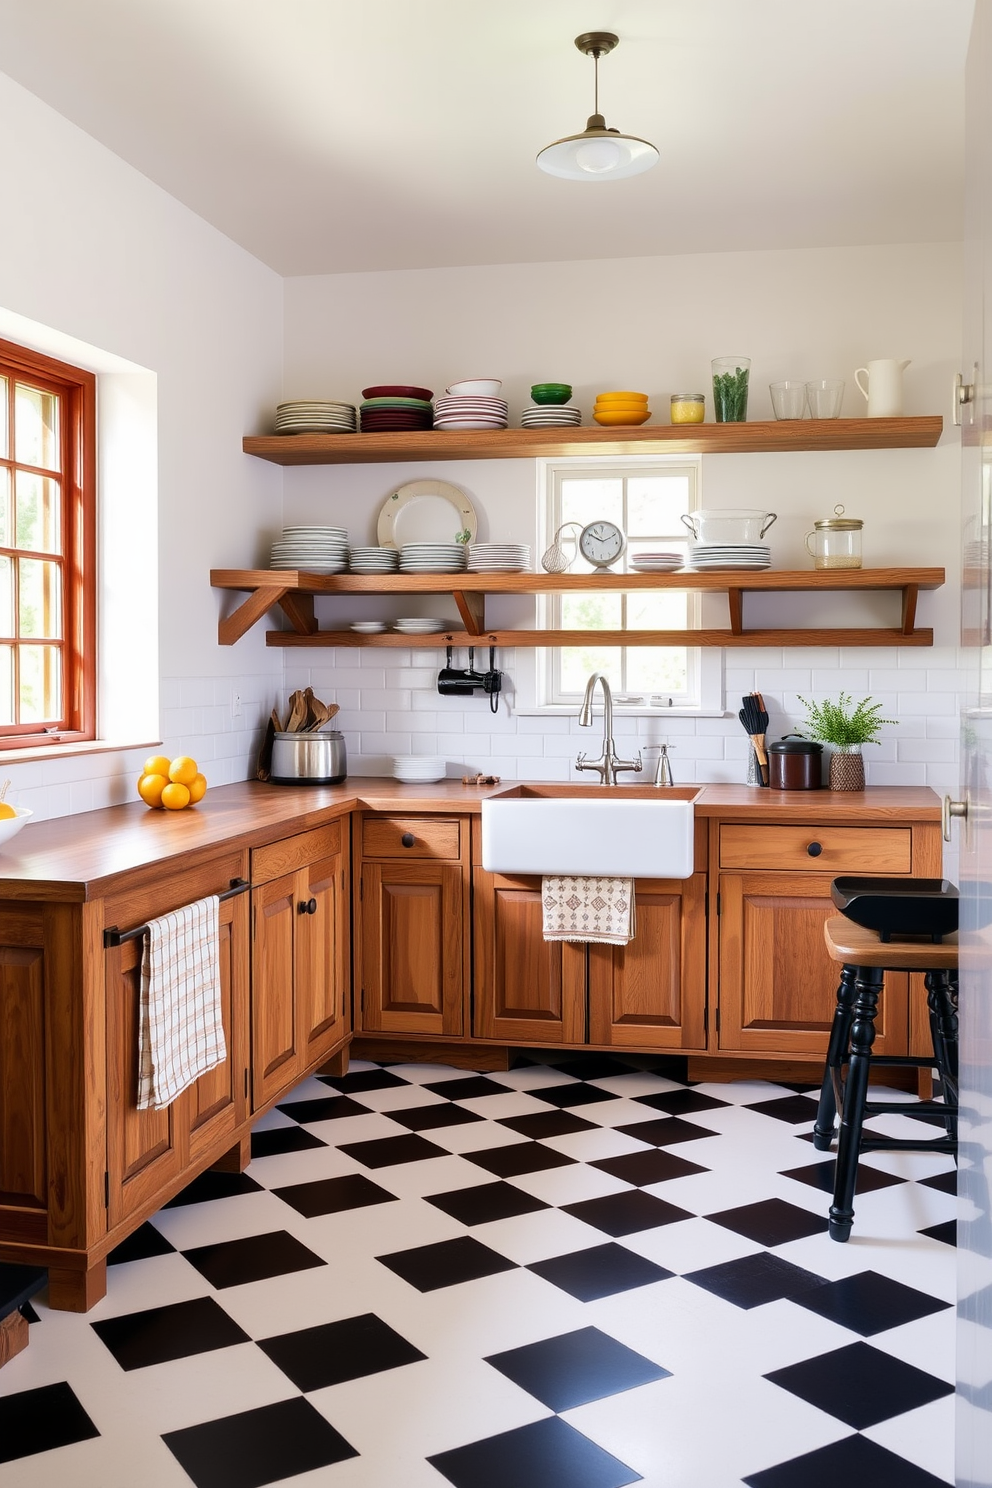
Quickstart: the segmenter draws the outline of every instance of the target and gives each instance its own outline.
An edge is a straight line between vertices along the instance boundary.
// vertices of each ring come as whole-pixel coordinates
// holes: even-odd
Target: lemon
[[[143,770],[143,775],[160,775],[168,778],[170,763],[169,758],[163,755],[153,755],[146,760]]]
[[[178,782],[172,782],[166,784],[161,794],[161,805],[170,810],[182,810],[190,803],[190,792],[186,785]]]
[[[205,776],[201,773],[197,773],[192,782],[189,783],[188,787],[190,799],[190,804],[195,804],[203,798],[207,788],[207,782]]]
[[[156,808],[161,807],[163,790],[169,783],[166,775],[159,772],[147,772],[140,777],[137,786],[139,795],[144,802],[151,807]]]
[[[171,782],[187,786],[194,780],[198,772],[197,762],[189,756],[179,756],[172,760],[167,773]]]
[[[4,802],[0,802],[0,819],[10,819],[16,816],[15,808],[8,803]]]

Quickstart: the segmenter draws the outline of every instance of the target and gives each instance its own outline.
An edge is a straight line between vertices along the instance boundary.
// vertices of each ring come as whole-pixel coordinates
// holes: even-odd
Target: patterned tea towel
[[[634,884],[631,878],[605,877],[545,876],[542,881],[543,931],[545,941],[579,941],[624,945],[633,938],[636,930]]]
[[[149,922],[142,955],[140,1005],[138,1108],[163,1109],[200,1076],[224,1061],[227,1056],[222,1020],[219,963],[219,898],[210,896]]]

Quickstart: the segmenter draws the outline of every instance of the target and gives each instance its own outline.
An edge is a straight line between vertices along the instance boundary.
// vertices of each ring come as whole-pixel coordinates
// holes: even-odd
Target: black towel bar
[[[103,939],[105,948],[113,948],[118,947],[125,942],[141,938],[148,930],[148,925],[140,925],[122,933],[117,927],[110,927],[105,929]],[[251,886],[248,881],[241,879],[233,879],[228,890],[221,893],[218,898],[221,903],[233,898],[249,890]]]

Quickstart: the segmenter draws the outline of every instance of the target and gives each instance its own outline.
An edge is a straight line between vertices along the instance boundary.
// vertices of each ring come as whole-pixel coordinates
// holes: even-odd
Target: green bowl
[[[535,403],[553,405],[565,405],[572,396],[572,387],[566,384],[552,383],[542,383],[531,386],[531,397]]]

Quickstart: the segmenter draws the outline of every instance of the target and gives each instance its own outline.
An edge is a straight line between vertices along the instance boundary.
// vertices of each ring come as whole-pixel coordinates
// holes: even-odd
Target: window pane
[[[561,482],[561,522],[576,521],[584,526],[599,518],[611,520],[623,527],[623,496],[622,481],[618,479],[606,479],[582,480],[563,478]]]
[[[0,635],[11,637],[15,635],[13,596],[13,560],[7,556],[0,556]]]
[[[685,591],[673,591],[664,592],[638,591],[628,595],[627,629],[685,629],[688,621],[688,601]]]
[[[18,611],[20,635],[50,638],[61,638],[61,612],[60,569],[57,564],[33,559],[19,559]]]
[[[0,377],[0,456],[7,457],[9,453],[8,440],[8,381],[6,377]]]
[[[12,647],[8,645],[0,646],[0,725],[12,725],[15,721],[13,699],[13,664]]]
[[[589,677],[594,671],[601,671],[606,675],[612,689],[619,693],[622,689],[621,654],[619,648],[597,647],[591,642],[588,647],[561,647],[561,693],[582,695]],[[597,699],[601,699],[603,693],[597,688]]]
[[[628,687],[632,692],[648,694],[676,694],[685,692],[688,680],[687,652],[684,647],[659,648],[645,647],[630,647],[627,652]]]
[[[57,647],[39,646],[20,646],[20,721],[38,723],[54,721],[59,718],[61,693],[60,656]]]
[[[658,536],[666,534],[685,536],[686,530],[679,517],[688,510],[689,494],[689,480],[687,475],[628,477],[628,534],[642,536]]]
[[[60,483],[56,480],[19,470],[16,475],[16,547],[54,553],[61,552],[61,516]]]
[[[7,467],[1,467],[0,472],[0,547],[12,547],[11,492],[10,472]]]
[[[14,456],[19,463],[50,469],[58,469],[58,412],[59,400],[56,394],[17,382],[15,386],[15,439]]]
[[[575,593],[562,596],[562,629],[575,629],[615,630],[621,627],[621,598],[620,594],[598,593]]]

